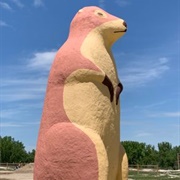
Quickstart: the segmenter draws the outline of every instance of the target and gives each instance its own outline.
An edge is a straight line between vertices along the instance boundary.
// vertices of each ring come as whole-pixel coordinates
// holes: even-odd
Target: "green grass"
[[[159,173],[153,172],[140,172],[138,173],[134,171],[129,171],[129,178],[135,180],[169,180],[167,179],[172,180],[180,180],[180,172],[165,173],[157,172]]]

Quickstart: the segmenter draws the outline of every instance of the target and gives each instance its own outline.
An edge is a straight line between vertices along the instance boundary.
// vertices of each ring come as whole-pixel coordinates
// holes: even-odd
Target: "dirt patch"
[[[10,174],[1,174],[0,176],[0,180],[33,180],[33,173],[14,173]]]
[[[32,163],[28,164],[14,171],[1,171],[0,174],[0,180],[33,180],[33,169],[34,165],[35,164]]]
[[[15,173],[32,173],[33,172],[34,164],[35,163],[31,163],[27,164],[24,166],[16,170],[15,169]]]

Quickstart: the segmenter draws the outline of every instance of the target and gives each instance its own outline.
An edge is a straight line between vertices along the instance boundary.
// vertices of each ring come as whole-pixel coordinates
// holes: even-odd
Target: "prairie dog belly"
[[[110,131],[116,134],[117,133],[117,129],[119,129],[119,126],[116,126],[118,122],[114,122],[116,121],[118,112],[116,112],[118,108],[112,108],[115,106],[112,106],[110,101],[110,96],[108,88],[102,84],[99,83],[94,81],[95,82],[74,82],[68,83],[64,86],[63,99],[64,107],[67,115],[71,122],[73,122],[84,126],[92,129],[96,132],[103,138],[102,136],[108,132],[110,133]],[[114,100],[112,103],[115,103]]]
[[[78,83],[69,83],[65,85],[63,94],[64,100],[64,107],[67,115],[71,121],[83,126],[88,127],[92,129],[96,129],[98,133],[99,132],[103,130],[103,127],[97,127],[98,124],[104,125],[109,122],[104,122],[103,124],[99,123],[103,117],[107,116],[109,116],[105,118],[108,119],[111,117],[111,112],[113,111],[111,106],[108,107],[108,111],[107,109],[105,113],[103,107],[110,103],[109,98],[109,93],[107,88],[104,88],[104,92],[103,94],[100,92],[103,87],[103,85],[98,84],[98,88],[97,86],[91,82],[87,82],[81,83],[76,82]]]
[[[65,84],[63,94],[63,102],[65,111],[69,119],[73,123],[75,123],[84,127],[92,129],[95,133],[99,134],[105,146],[108,158],[109,168],[110,174],[116,174],[119,162],[119,148],[120,137],[116,135],[119,134],[119,126],[120,128],[119,120],[119,105],[116,105],[115,96],[113,102],[110,102],[110,96],[109,91],[107,87],[101,83],[94,80],[95,81],[80,82],[74,79],[75,73],[72,73],[69,78],[69,79],[73,78],[73,80],[66,80],[67,83]]]

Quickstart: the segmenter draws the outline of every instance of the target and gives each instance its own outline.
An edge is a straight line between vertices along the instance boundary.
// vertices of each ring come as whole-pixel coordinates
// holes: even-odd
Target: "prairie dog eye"
[[[95,15],[103,18],[106,18],[107,16],[104,12],[97,10],[95,11]]]
[[[103,13],[99,12],[96,13],[100,16],[103,16]]]

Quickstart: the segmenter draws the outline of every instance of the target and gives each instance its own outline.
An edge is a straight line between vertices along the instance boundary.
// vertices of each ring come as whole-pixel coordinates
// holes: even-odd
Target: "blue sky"
[[[124,86],[124,90],[121,96],[121,140],[130,140],[148,143],[156,146],[158,142],[166,141],[171,142],[173,146],[180,145],[180,37],[180,4],[179,0],[153,0],[149,1],[141,0],[96,0],[69,0],[55,0],[51,1],[43,0],[0,0],[0,96],[1,136],[9,135],[13,137],[17,140],[22,141],[28,150],[35,148],[41,116],[47,81],[49,70],[55,54],[58,49],[63,43],[67,37],[71,20],[77,11],[82,7],[91,5],[100,6],[110,13],[125,19],[128,25],[128,30],[125,36],[118,41],[112,48],[116,60],[119,76]]]

